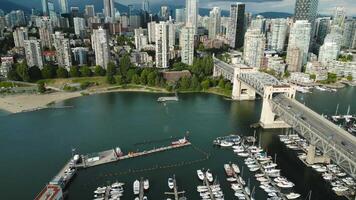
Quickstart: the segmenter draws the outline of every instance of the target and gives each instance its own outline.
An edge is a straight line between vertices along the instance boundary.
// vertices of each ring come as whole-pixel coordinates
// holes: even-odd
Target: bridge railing
[[[296,121],[300,124],[305,128],[311,132],[314,133],[321,139],[329,146],[345,155],[345,160],[351,160],[352,162],[356,162],[355,155],[354,155],[347,151],[339,145],[335,144],[337,143],[332,143],[329,141],[333,139],[329,137],[328,137],[310,124],[305,121],[301,119],[298,119],[296,115],[292,113],[286,108],[285,108],[278,103],[271,100],[271,102],[279,107],[285,114],[289,115],[289,119],[290,118],[292,122],[292,120]],[[293,128],[293,123],[292,126]]]

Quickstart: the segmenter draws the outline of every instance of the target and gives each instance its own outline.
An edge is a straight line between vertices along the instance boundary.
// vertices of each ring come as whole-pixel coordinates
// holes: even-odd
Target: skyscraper
[[[150,13],[150,9],[149,0],[143,0],[142,3],[142,10],[145,12]]]
[[[250,27],[252,29],[257,29],[261,31],[259,32],[264,32],[265,30],[265,23],[266,19],[262,16],[261,15],[257,15],[255,19],[252,19]]]
[[[343,38],[342,47],[348,48],[352,48],[352,46],[353,38],[356,33],[356,20],[354,19],[349,19],[345,20],[343,28]]]
[[[61,12],[62,14],[65,13],[69,13],[68,2],[68,0],[59,0],[60,8],[61,8]]]
[[[243,57],[244,61],[248,66],[253,67],[261,67],[265,49],[266,41],[264,34],[258,29],[248,29],[245,35],[244,48]]]
[[[198,26],[197,22],[198,16],[198,11],[199,7],[198,6],[198,1],[200,0],[186,0],[186,23],[187,25],[195,28],[196,31]]]
[[[161,15],[161,19],[164,21],[168,20],[170,15],[168,6],[161,6],[160,15]]]
[[[330,31],[330,21],[331,21],[330,17],[325,17],[321,18],[318,18],[316,21],[317,25],[316,40],[318,44],[323,44],[326,36]]]
[[[306,20],[297,20],[292,26],[290,30],[290,32],[287,53],[287,58],[288,70],[291,71],[300,72],[302,68],[302,65],[306,64],[309,49],[311,32],[311,24]],[[298,62],[294,62],[296,58],[299,58]]]
[[[243,46],[244,40],[244,32],[245,12],[245,4],[239,3],[235,3],[237,4],[232,4],[230,8],[230,16],[227,37],[230,47],[235,48],[240,48]]]
[[[217,35],[221,32],[221,11],[219,7],[215,7],[210,11],[209,18],[209,30],[208,28],[209,38],[211,39],[215,39]]]
[[[42,53],[41,45],[39,40],[25,40],[24,42],[25,52],[27,64],[29,67],[36,66],[40,68],[40,70],[43,66]]]
[[[180,9],[176,9],[175,12],[175,22],[178,23],[184,23],[185,21],[185,9],[183,8],[178,8]]]
[[[343,27],[345,19],[346,19],[346,13],[344,7],[336,7],[334,13],[332,23],[332,25],[338,25],[339,27]]]
[[[74,47],[76,48],[72,48],[73,58],[74,61],[76,65],[81,66],[86,65],[87,63],[87,56],[89,49],[85,47]]]
[[[188,65],[192,65],[193,64],[194,54],[194,42],[195,28],[193,27],[186,26],[181,29],[180,37],[181,53],[181,59],[182,63],[184,63]]]
[[[280,52],[284,50],[285,42],[286,41],[288,26],[287,21],[288,20],[280,18],[282,19],[272,19],[271,22],[271,26],[270,31],[268,34],[269,38],[268,43],[268,49],[271,50],[279,51]]]
[[[169,22],[167,22],[161,21],[161,22],[155,25],[155,38],[156,38],[155,42],[156,48],[155,46],[156,56],[156,67],[159,68],[168,68],[169,66]]]
[[[42,48],[47,47],[47,48],[51,48],[53,43],[52,41],[52,37],[53,31],[52,23],[49,17],[42,17],[39,22],[39,34]]]
[[[95,12],[94,5],[86,5],[85,7],[85,11],[84,14],[85,12],[85,17],[94,17],[95,16]]]
[[[74,18],[73,19],[74,25],[74,29],[75,33],[78,37],[82,37],[83,35],[84,30],[85,32],[85,22],[84,18],[76,17]]]
[[[294,20],[306,20],[313,25],[317,16],[318,5],[318,1],[320,0],[296,0],[295,7],[294,16]]]
[[[154,21],[150,22],[149,22],[147,26],[148,34],[148,42],[151,44],[155,42],[156,40],[155,31],[156,33],[156,22]]]
[[[106,69],[109,62],[110,57],[110,53],[108,33],[107,30],[106,30],[101,27],[100,27],[97,29],[93,30],[93,33],[91,38],[92,42],[92,49],[94,50],[95,54],[96,65],[98,65]]]
[[[113,22],[115,17],[115,10],[114,1],[112,0],[103,0],[104,2],[104,12],[105,20],[108,22]]]
[[[340,50],[340,49],[339,45],[335,42],[331,41],[325,41],[323,45],[320,47],[318,61],[323,64],[329,61],[336,60],[337,60]]]
[[[136,48],[139,52],[146,44],[147,46],[148,42],[147,29],[142,29],[141,27],[137,29],[134,29],[134,33],[135,45]]]
[[[49,15],[48,6],[48,0],[41,0],[42,2],[42,12],[44,16],[48,16]]]
[[[24,47],[24,41],[27,40],[28,40],[28,28],[26,27],[20,27],[16,28],[13,32],[13,35],[15,47]]]
[[[56,50],[56,57],[58,65],[59,66],[68,68],[72,66],[72,60],[70,44],[69,39],[64,37],[64,34],[61,32],[56,32],[53,35],[54,46]]]

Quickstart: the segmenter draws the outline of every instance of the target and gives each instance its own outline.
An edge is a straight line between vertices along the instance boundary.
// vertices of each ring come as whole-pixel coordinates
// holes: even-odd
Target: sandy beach
[[[53,102],[57,102],[72,98],[78,97],[81,96],[81,92],[54,92],[56,93],[44,94],[27,94],[9,95],[0,97],[0,109],[4,110],[11,113],[14,113],[30,111],[47,107],[47,105]]]
[[[48,94],[22,94],[12,95],[0,96],[0,109],[11,113],[15,113],[31,111],[40,109],[47,108],[49,104],[58,102],[73,98],[80,97],[84,93],[87,95],[116,92],[141,92],[164,93],[168,93],[163,89],[148,87],[136,88],[132,88],[124,89],[126,88],[108,87],[104,88],[97,88],[88,90],[73,92],[55,92]]]

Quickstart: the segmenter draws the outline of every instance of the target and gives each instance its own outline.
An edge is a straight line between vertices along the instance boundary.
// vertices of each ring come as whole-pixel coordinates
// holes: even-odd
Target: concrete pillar
[[[327,155],[317,156],[315,155],[316,149],[315,145],[311,145],[311,143],[308,147],[307,152],[306,162],[311,165],[312,165],[316,163],[330,164],[331,160]]]
[[[266,86],[264,89],[263,101],[261,115],[260,119],[260,123],[261,127],[269,129],[270,128],[290,128],[290,125],[281,120],[277,120],[275,119],[276,117],[275,113],[273,113],[270,101],[272,99],[273,91],[273,87],[271,86]]]
[[[256,96],[256,92],[255,90],[238,79],[239,74],[241,69],[239,68],[234,68],[233,84],[232,95],[232,99],[241,101],[244,100],[255,100]]]

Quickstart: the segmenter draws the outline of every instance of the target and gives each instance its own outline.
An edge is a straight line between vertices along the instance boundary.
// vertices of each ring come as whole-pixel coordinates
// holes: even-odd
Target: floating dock
[[[179,198],[179,194],[183,194],[186,192],[184,191],[178,192],[176,180],[175,175],[173,177],[173,193],[171,192],[165,192],[166,195],[174,195],[174,199],[176,200],[180,200],[185,198]]]
[[[246,200],[251,200],[249,193],[248,195],[247,193],[244,187],[244,186],[241,181],[238,174],[237,174],[231,164],[229,164],[231,171],[232,169],[233,176],[236,180],[238,184],[242,187],[242,191],[244,194]],[[242,176],[241,177],[242,179]]]
[[[104,164],[115,162],[122,160],[143,156],[155,153],[166,151],[168,150],[180,148],[191,145],[191,144],[188,140],[187,142],[180,144],[172,145],[156,148],[150,150],[146,150],[141,152],[132,152],[126,155],[122,156],[117,155],[117,154],[114,149],[109,150],[97,153],[97,156],[92,157],[89,155],[82,155],[83,161],[81,164],[77,164],[76,167],[85,168],[92,167]]]
[[[84,155],[78,156],[78,160],[74,158],[77,156],[77,155],[70,159],[59,172],[42,190],[36,197],[35,199],[42,200],[44,197],[44,195],[51,194],[53,193],[53,188],[60,188],[56,190],[56,195],[61,197],[57,199],[63,199],[63,190],[67,187],[68,183],[72,180],[74,176],[80,168],[87,168],[114,162],[127,159],[132,158],[143,156],[151,154],[170,150],[185,147],[192,144],[185,138],[172,142],[170,145],[143,151],[139,152],[131,152],[126,155],[122,155],[122,152],[118,153],[115,149],[108,150],[96,153],[95,152],[95,156],[89,155]],[[81,162],[77,163],[80,157]]]
[[[179,100],[177,96],[174,96],[170,97],[160,97],[156,100],[159,102],[174,101],[178,101]]]

